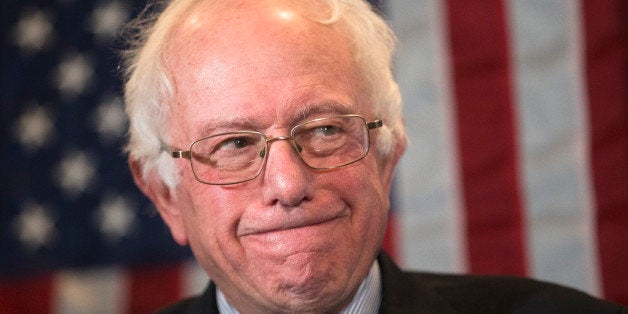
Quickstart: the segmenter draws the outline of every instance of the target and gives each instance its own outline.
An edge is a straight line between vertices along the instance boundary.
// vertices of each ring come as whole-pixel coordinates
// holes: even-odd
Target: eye
[[[340,127],[332,125],[323,125],[312,129],[311,132],[315,137],[328,137],[336,135],[342,133],[342,129]]]
[[[338,141],[347,135],[346,128],[342,121],[339,121],[331,119],[326,119],[323,121],[315,121],[303,124],[295,131],[294,135],[297,142],[307,146],[316,145],[320,145],[317,143],[330,143]]]
[[[255,144],[256,140],[252,138],[243,136],[235,137],[225,139],[218,143],[215,147],[214,151],[227,151],[243,149],[247,147]]]

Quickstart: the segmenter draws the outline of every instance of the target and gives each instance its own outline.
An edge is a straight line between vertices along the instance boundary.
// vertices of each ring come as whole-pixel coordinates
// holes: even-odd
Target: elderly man
[[[127,79],[125,96],[130,122],[129,163],[138,186],[154,203],[178,244],[190,246],[195,256],[212,280],[204,295],[181,302],[167,310],[178,313],[267,313],[274,312],[351,313],[451,313],[464,310],[481,313],[501,312],[519,307],[534,310],[553,299],[567,309],[619,312],[619,307],[564,288],[523,280],[476,278],[402,273],[380,250],[386,226],[393,171],[406,145],[399,93],[389,68],[395,37],[382,19],[360,0],[328,1],[231,0],[219,1],[175,0],[153,18],[140,21],[135,45],[127,53]]]

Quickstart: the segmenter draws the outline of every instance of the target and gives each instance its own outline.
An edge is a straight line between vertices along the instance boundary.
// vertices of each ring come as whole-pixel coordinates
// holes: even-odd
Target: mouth
[[[334,221],[346,216],[346,214],[333,215],[335,216],[312,218],[292,218],[276,223],[271,223],[266,225],[262,224],[259,226],[254,226],[247,228],[243,228],[242,232],[238,232],[238,237],[244,237],[248,236],[268,234],[297,229],[311,228],[323,225]]]

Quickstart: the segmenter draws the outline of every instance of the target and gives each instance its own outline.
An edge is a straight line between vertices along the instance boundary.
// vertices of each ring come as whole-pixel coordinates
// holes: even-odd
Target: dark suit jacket
[[[469,276],[403,272],[383,253],[378,258],[381,267],[383,292],[379,313],[476,313],[480,314],[499,313],[530,313],[534,314],[557,313],[573,314],[578,313],[607,313],[628,314],[628,309],[612,303],[597,299],[578,291],[553,284],[522,278],[495,276]],[[218,313],[216,298],[216,286],[211,283],[203,295],[185,300],[165,309],[160,313],[184,313],[189,314]]]

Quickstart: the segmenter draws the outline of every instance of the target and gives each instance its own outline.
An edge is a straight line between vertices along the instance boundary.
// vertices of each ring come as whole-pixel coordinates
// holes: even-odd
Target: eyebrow
[[[259,131],[265,128],[259,120],[255,119],[256,117],[232,115],[227,117],[221,118],[217,121],[209,121],[203,124],[197,136],[209,136],[213,134],[233,131],[246,130]],[[355,109],[354,106],[349,105],[333,101],[328,101],[318,104],[305,104],[302,108],[292,115],[292,117],[288,116],[287,120],[291,126],[295,125],[309,118],[313,116],[331,115],[332,114],[337,115],[354,113]]]
[[[322,114],[345,114],[354,113],[355,109],[354,107],[349,105],[332,101],[328,101],[320,104],[314,105],[305,105],[296,116],[296,118],[303,119],[313,115]]]
[[[208,121],[201,126],[199,133],[200,136],[207,136],[218,133],[227,132],[238,130],[258,130],[258,122],[254,120],[247,117],[237,116],[229,116],[231,117],[222,118],[217,121]]]

